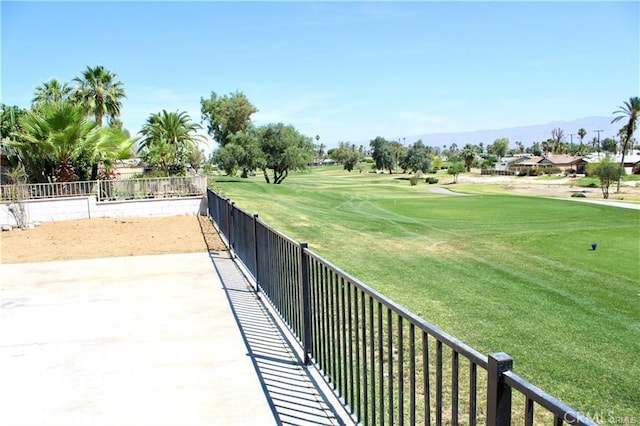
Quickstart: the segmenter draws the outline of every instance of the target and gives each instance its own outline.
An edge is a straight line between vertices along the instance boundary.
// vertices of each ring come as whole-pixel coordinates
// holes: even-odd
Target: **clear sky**
[[[308,136],[320,135],[320,141],[331,148],[339,141],[366,142],[378,136],[395,139],[428,133],[469,131],[529,125],[594,116],[608,116],[627,99],[640,93],[640,2],[614,2],[211,2],[12,2],[2,0],[1,6],[1,102],[28,108],[35,88],[53,77],[68,83],[88,66],[104,65],[122,81],[128,97],[124,102],[121,117],[126,128],[135,134],[152,112],[186,110],[193,120],[200,122],[200,97],[242,91],[260,111],[252,117],[257,125],[278,122],[289,123]]]

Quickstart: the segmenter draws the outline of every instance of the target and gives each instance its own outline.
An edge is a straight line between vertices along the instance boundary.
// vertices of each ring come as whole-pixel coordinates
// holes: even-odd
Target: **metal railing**
[[[208,190],[209,213],[234,254],[245,266],[257,284],[256,290],[263,293],[293,333],[301,346],[306,362],[315,364],[358,423],[388,425],[416,425],[468,424],[509,425],[512,421],[528,425],[547,423],[551,424],[596,425],[593,421],[562,403],[520,377],[511,370],[513,360],[503,352],[486,356],[444,332],[330,263],[308,249],[307,244],[294,241],[210,190]],[[525,403],[512,405],[514,391],[519,393]]]
[[[8,185],[1,185],[0,190],[0,201],[18,201],[95,195],[99,201],[110,201],[140,199],[181,197],[202,195],[206,194],[206,176],[188,176],[182,177],[127,179],[66,182]]]
[[[4,185],[0,186],[0,200],[4,201],[9,200],[26,200],[67,197],[84,196],[94,193],[97,189],[97,185],[99,181],[77,181],[75,182],[41,183],[30,184]]]

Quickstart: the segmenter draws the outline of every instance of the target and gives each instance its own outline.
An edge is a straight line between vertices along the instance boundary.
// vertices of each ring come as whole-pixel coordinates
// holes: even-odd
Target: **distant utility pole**
[[[600,153],[600,133],[604,131],[605,130],[593,130],[593,131],[598,133],[598,153]]]

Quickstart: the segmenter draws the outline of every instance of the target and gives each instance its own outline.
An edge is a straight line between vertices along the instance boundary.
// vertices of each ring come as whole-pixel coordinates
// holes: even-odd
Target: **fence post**
[[[258,257],[258,241],[257,228],[258,214],[253,214],[253,227],[254,257],[255,273],[256,287],[255,292],[259,294],[260,279]]]
[[[488,361],[487,406],[487,413],[486,422],[487,426],[509,426],[511,423],[511,388],[504,383],[503,373],[512,369],[513,363],[513,359],[505,353],[501,352],[488,355]]]
[[[309,263],[308,258],[305,254],[305,250],[309,245],[305,242],[300,242],[300,259],[299,278],[302,289],[302,300],[303,326],[303,336],[302,336],[304,356],[304,364],[307,365],[310,363],[311,344],[311,297],[309,277]]]

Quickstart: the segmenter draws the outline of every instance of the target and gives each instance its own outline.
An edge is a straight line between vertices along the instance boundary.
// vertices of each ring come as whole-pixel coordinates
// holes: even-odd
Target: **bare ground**
[[[507,193],[538,196],[563,197],[571,197],[574,192],[583,192],[587,199],[602,200],[602,193],[600,188],[588,188],[578,187],[575,183],[575,178],[566,177],[550,180],[543,180],[535,177],[501,176],[463,175],[458,179],[458,184],[489,184],[494,185]],[[615,184],[610,187],[610,201],[627,201],[640,202],[640,187],[636,186],[636,182],[626,182],[621,188],[620,193],[616,193],[616,186]]]
[[[227,249],[211,222],[206,216],[185,216],[137,218],[101,218],[43,223],[33,229],[5,232],[0,233],[0,263],[16,263],[142,255],[215,251],[222,251]]]

